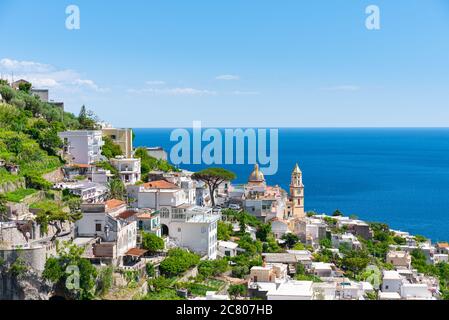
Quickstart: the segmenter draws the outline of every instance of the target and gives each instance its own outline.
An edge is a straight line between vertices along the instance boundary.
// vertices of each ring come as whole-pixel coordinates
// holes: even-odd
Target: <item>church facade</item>
[[[279,186],[268,186],[264,176],[258,165],[256,164],[253,171],[250,175],[247,183],[244,187],[244,209],[249,213],[255,216],[260,220],[264,222],[268,222],[274,219],[284,221],[304,218],[305,214],[304,209],[304,186],[302,180],[302,173],[298,165],[296,165],[291,175],[290,190],[290,195]]]

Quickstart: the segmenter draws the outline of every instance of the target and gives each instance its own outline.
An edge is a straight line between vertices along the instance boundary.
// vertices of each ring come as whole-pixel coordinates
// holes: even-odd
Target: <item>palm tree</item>
[[[110,198],[120,200],[124,200],[126,197],[126,189],[124,183],[119,179],[113,179],[113,180],[109,182],[109,194]]]

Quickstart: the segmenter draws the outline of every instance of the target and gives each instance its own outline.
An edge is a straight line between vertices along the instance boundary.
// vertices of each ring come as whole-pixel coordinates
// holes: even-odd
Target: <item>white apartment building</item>
[[[199,254],[207,256],[210,259],[216,259],[217,255],[218,247],[217,229],[218,223],[221,219],[221,214],[217,214],[212,212],[211,208],[193,206],[188,207],[174,208],[169,217],[161,215],[162,230],[168,233],[169,238],[175,242],[178,246],[187,248]]]
[[[136,200],[133,205],[136,207],[157,210],[160,212],[161,232],[163,236],[166,236],[178,246],[187,248],[197,253],[208,256],[209,260],[217,258],[217,230],[218,222],[221,218],[221,214],[217,214],[213,213],[211,208],[197,206],[189,204],[185,191],[181,188],[174,184],[164,180],[159,180],[150,182],[136,186],[128,186],[128,193],[130,197]]]
[[[135,200],[133,206],[140,208],[148,208],[156,210],[161,210],[161,216],[168,214],[171,208],[183,205],[187,203],[185,192],[175,184],[162,180],[153,181],[140,185],[132,185],[127,187],[129,197]]]
[[[71,163],[82,164],[91,164],[100,161],[102,158],[101,152],[104,144],[101,131],[93,130],[76,130],[61,132],[58,135],[64,143],[64,154],[68,156]]]
[[[95,257],[99,257],[115,259],[122,257],[131,249],[136,248],[137,242],[137,222],[123,219],[118,216],[127,210],[125,202],[117,200],[110,200],[99,204],[86,204],[82,205],[83,217],[76,222],[76,236],[80,238],[101,238],[101,243],[95,246],[93,251]]]
[[[117,157],[110,160],[111,164],[117,169],[121,180],[122,180],[125,185],[133,185],[137,183],[137,182],[141,180],[141,158],[126,158],[122,156]]]
[[[103,202],[106,197],[108,192],[108,188],[103,184],[88,181],[84,179],[84,181],[75,182],[59,183],[55,184],[54,188],[61,190],[65,190],[65,189],[69,190],[73,194],[79,196],[83,202],[88,203],[94,203]]]

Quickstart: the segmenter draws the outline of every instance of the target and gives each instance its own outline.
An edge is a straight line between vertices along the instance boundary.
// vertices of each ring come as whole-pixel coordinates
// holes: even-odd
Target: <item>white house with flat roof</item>
[[[384,270],[383,273],[383,280],[381,290],[383,292],[395,292],[400,293],[401,287],[406,280],[397,272],[399,271],[389,270]]]
[[[64,153],[69,159],[70,163],[81,164],[91,164],[99,161],[103,158],[101,154],[104,143],[102,137],[102,132],[98,130],[76,130],[61,132],[58,135],[64,143]]]
[[[219,255],[223,257],[226,256],[230,257],[234,257],[238,254],[237,253],[238,244],[234,242],[230,241],[218,241],[218,251]]]
[[[137,182],[141,180],[141,158],[126,158],[122,156],[119,156],[109,160],[111,163],[117,170],[120,178],[125,185],[133,185],[137,183]]]
[[[429,300],[433,299],[433,298],[432,294],[427,285],[427,284],[410,283],[406,283],[402,285],[400,290],[400,294],[403,299],[410,300]]]
[[[217,231],[218,223],[221,219],[221,214],[213,213],[211,208],[193,206],[180,209],[175,213],[171,213],[169,218],[161,218],[162,228],[168,234],[169,238],[175,242],[178,246],[183,247],[202,255],[206,256],[210,259],[216,259],[218,250],[217,241]]]
[[[282,283],[274,289],[269,290],[267,293],[267,300],[312,300],[314,295],[313,286],[313,281],[303,281],[289,280],[283,283]]]

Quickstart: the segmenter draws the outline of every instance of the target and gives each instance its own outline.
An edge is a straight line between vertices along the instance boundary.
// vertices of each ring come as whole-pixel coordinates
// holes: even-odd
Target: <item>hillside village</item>
[[[222,168],[209,168],[199,172],[191,172],[169,165],[166,151],[156,146],[133,148],[134,135],[131,129],[114,127],[98,120],[95,115],[83,106],[78,117],[64,110],[64,103],[49,100],[49,91],[35,88],[23,79],[11,84],[1,79],[0,84],[0,299],[58,299],[227,300],[231,299],[296,300],[430,300],[449,299],[449,243],[434,243],[422,236],[391,229],[386,224],[366,222],[354,216],[346,216],[338,210],[327,214],[306,211],[303,172],[298,164],[293,163],[289,190],[267,184],[264,176],[257,163],[244,185],[233,184],[234,174]],[[73,272],[79,273],[81,280],[68,287]]]

